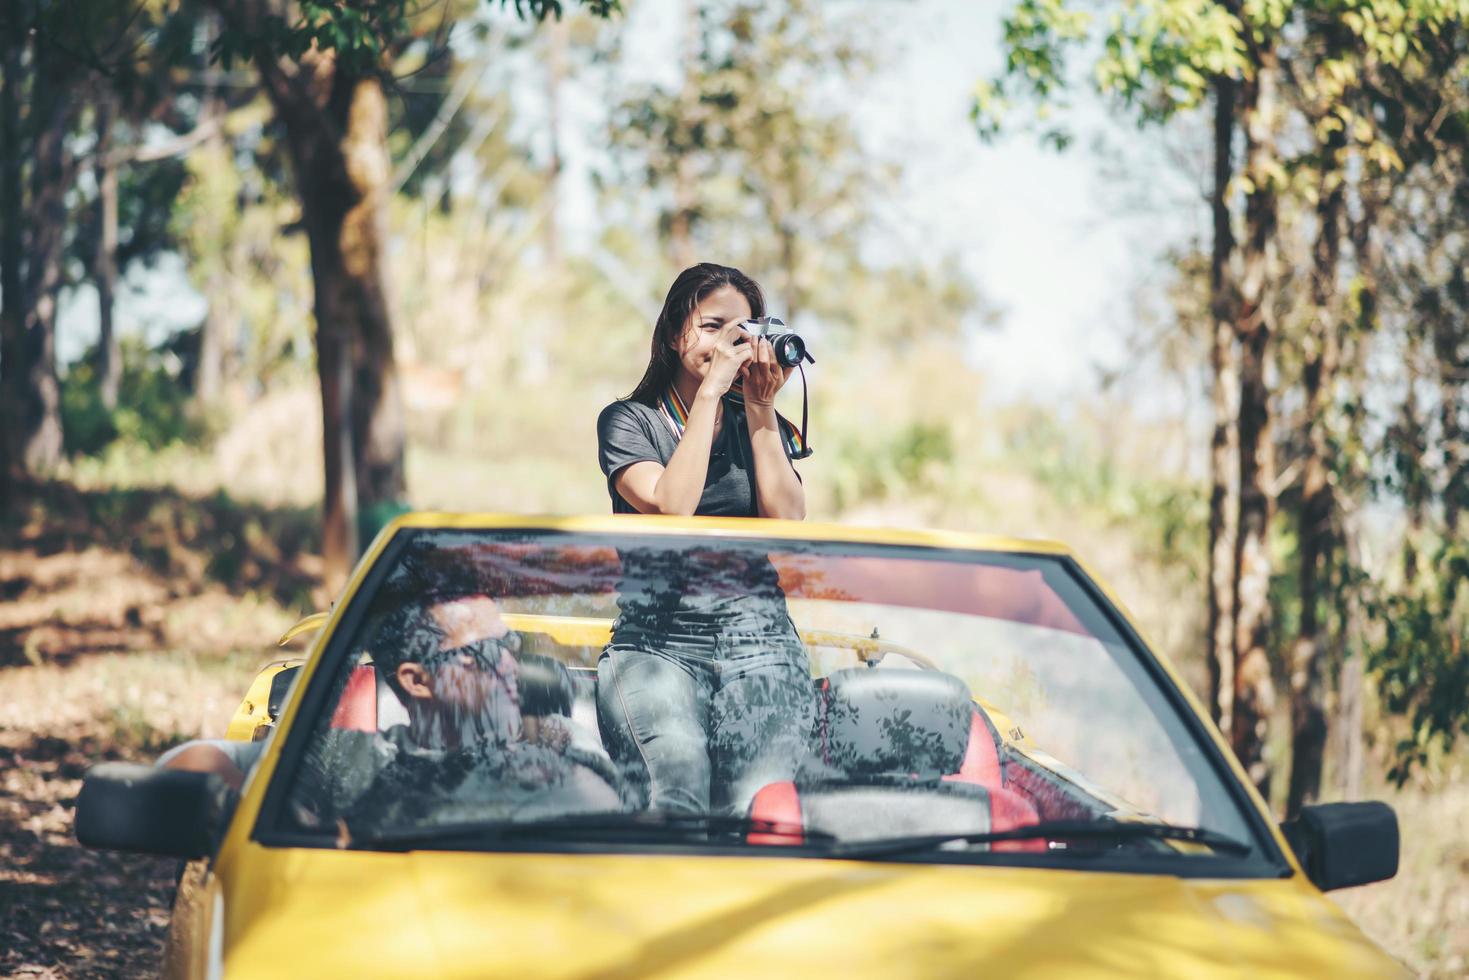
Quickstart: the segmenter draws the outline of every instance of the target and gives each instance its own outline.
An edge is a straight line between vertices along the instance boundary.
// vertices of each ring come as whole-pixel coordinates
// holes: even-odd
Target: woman
[[[774,568],[764,556],[710,558],[672,550],[642,549],[624,554],[619,618],[599,663],[598,716],[614,754],[647,768],[651,807],[702,812],[715,808],[741,812],[763,784],[791,778],[812,723],[808,657],[792,626]],[[803,519],[805,493],[788,455],[795,447],[795,434],[774,411],[774,399],[791,371],[777,363],[769,341],[747,335],[740,324],[765,312],[760,286],[736,269],[705,263],[684,271],[672,284],[655,327],[648,369],[632,395],[605,408],[598,420],[599,456],[615,512]]]

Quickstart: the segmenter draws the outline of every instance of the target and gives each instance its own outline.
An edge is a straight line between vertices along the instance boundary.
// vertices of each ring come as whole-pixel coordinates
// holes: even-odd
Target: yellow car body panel
[[[226,728],[225,739],[241,741],[252,741],[261,727],[270,725],[272,720],[269,714],[268,704],[273,678],[283,670],[301,663],[298,659],[276,661],[268,664],[259,671],[249,687],[245,696]]]
[[[276,977],[287,962],[293,975],[478,977],[807,976],[877,977],[954,975],[1063,976],[1400,976],[1403,970],[1366,940],[1333,905],[1300,880],[1214,881],[1080,871],[853,862],[810,859],[417,852],[404,854],[281,850],[249,845],[219,863],[226,923],[223,933],[223,973],[232,980]]]
[[[1306,879],[1273,819],[1178,674],[1163,664],[1218,743],[1291,866],[1284,878],[1215,880],[1063,869],[718,855],[413,852],[397,853],[265,846],[251,839],[264,796],[302,699],[290,698],[260,762],[250,775],[213,865],[193,893],[194,913],[172,941],[170,969],[199,976],[210,961],[212,940],[229,980],[291,975],[474,976],[700,976],[833,974],[844,978],[976,974],[1016,976],[1406,976],[1407,971],[1375,946]],[[1060,544],[942,531],[893,531],[796,522],[630,516],[547,518],[415,513],[397,518],[376,537],[317,636],[297,683],[309,684],[333,629],[394,533],[403,528],[513,528],[865,542],[1070,556]],[[1001,733],[1025,752],[1038,752],[1011,723]]]
[[[282,635],[277,642],[277,645],[283,647],[288,645],[299,637],[318,630],[330,619],[330,612],[318,612],[307,616],[295,624]]]
[[[503,613],[502,618],[510,629],[524,632],[543,633],[560,645],[594,647],[605,646],[611,636],[612,622],[606,619],[585,617],[556,616],[516,613]]]

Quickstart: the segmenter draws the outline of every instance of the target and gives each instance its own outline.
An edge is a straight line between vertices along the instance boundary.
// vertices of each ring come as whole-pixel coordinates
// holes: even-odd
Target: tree
[[[1209,631],[1210,707],[1257,786],[1268,791],[1268,772],[1263,766],[1264,726],[1274,697],[1263,641],[1268,635],[1270,485],[1269,404],[1264,384],[1273,324],[1273,240],[1278,163],[1274,150],[1276,63],[1275,46],[1281,23],[1278,7],[1169,0],[1152,0],[1118,9],[1100,33],[1103,53],[1095,65],[1096,86],[1135,114],[1140,124],[1157,124],[1200,107],[1211,93],[1214,98],[1214,178],[1211,202],[1214,225],[1211,271],[1214,434],[1211,452]],[[1071,10],[1057,0],[1022,0],[1005,20],[1006,66],[1003,76],[980,84],[974,110],[981,137],[994,138],[1016,98],[1036,99],[1049,108],[1065,101],[1067,53],[1091,39],[1096,22],[1089,13]],[[1236,186],[1244,187],[1243,236],[1234,235],[1230,199]],[[1242,177],[1237,186],[1231,158],[1236,133],[1243,131],[1247,143]],[[1042,138],[1060,148],[1071,142],[1063,125],[1048,124]],[[1234,448],[1233,472],[1225,471],[1230,448]]]
[[[1285,804],[1289,814],[1319,799],[1329,732],[1330,672],[1334,664],[1326,645],[1333,619],[1349,658],[1338,666],[1338,725],[1341,762],[1348,782],[1358,781],[1361,756],[1360,604],[1364,585],[1349,490],[1363,494],[1361,352],[1365,340],[1384,328],[1370,284],[1381,275],[1382,257],[1370,237],[1383,232],[1380,200],[1411,183],[1423,160],[1442,155],[1456,128],[1447,112],[1455,87],[1443,83],[1461,74],[1466,65],[1456,20],[1464,11],[1442,3],[1310,10],[1302,18],[1315,44],[1300,46],[1293,74],[1292,101],[1313,129],[1313,145],[1295,159],[1304,199],[1314,216],[1306,326],[1300,337],[1300,382],[1303,407],[1297,460],[1301,474],[1296,533],[1299,628],[1290,656],[1292,732],[1291,773]],[[1445,392],[1439,371],[1440,414],[1437,439],[1451,457],[1459,398],[1457,381]],[[1463,317],[1438,318],[1421,309],[1403,324],[1424,324],[1423,348],[1435,350],[1434,363],[1444,364],[1443,326]],[[1454,302],[1429,273],[1416,276],[1417,301],[1437,309]],[[1427,226],[1425,238],[1434,252],[1455,240],[1449,225]],[[1343,293],[1347,272],[1356,277],[1355,289]],[[1351,245],[1350,266],[1344,260],[1343,241]],[[1409,243],[1393,233],[1395,251]],[[1449,353],[1449,376],[1458,377]],[[1446,483],[1455,482],[1449,464]]]
[[[23,324],[20,299],[23,240],[22,235],[20,127],[21,54],[16,24],[7,19],[0,31],[0,111],[0,415],[11,420],[17,419],[22,408],[21,367],[23,361]],[[20,468],[20,443],[9,434],[13,421],[0,436],[0,511],[8,506],[11,486]]]
[[[1397,151],[1371,123],[1375,116],[1348,98],[1361,72],[1378,67],[1419,80],[1400,95],[1408,107],[1442,84],[1420,70],[1425,54],[1443,47],[1469,9],[1461,0],[1381,3],[1295,0],[1255,3],[1232,0],[1143,0],[1116,6],[1105,23],[1058,0],[1022,0],[1006,19],[1007,69],[978,90],[975,112],[982,136],[995,136],[1012,101],[1025,97],[1052,109],[1066,101],[1068,54],[1096,39],[1102,52],[1094,64],[1095,84],[1146,125],[1197,109],[1212,92],[1215,112],[1214,248],[1212,261],[1214,426],[1211,510],[1211,706],[1253,781],[1267,796],[1271,780],[1264,747],[1274,704],[1273,651],[1280,648],[1270,606],[1272,522],[1276,500],[1274,401],[1298,383],[1306,406],[1298,563],[1302,626],[1294,644],[1292,690],[1294,749],[1299,757],[1286,803],[1293,809],[1315,795],[1326,733],[1322,625],[1318,614],[1329,556],[1341,547],[1332,534],[1334,447],[1328,424],[1339,403],[1335,382],[1344,319],[1337,315],[1340,244],[1348,193],[1347,151],[1357,154],[1369,174]],[[1283,374],[1273,392],[1268,382],[1282,337],[1282,315],[1297,303],[1281,291],[1290,277],[1283,263],[1281,209],[1304,197],[1314,202],[1315,243],[1309,318],[1298,377]],[[1236,473],[1238,490],[1232,568],[1223,575],[1229,520],[1224,511]],[[1304,151],[1280,144],[1287,117],[1317,139]],[[1065,127],[1049,123],[1043,138],[1060,147],[1070,140]],[[1242,136],[1245,151],[1242,169],[1231,175],[1231,147]],[[1224,473],[1231,423],[1237,432],[1232,473]],[[1238,356],[1237,386],[1230,381],[1231,353]],[[1389,121],[1402,113],[1379,101]],[[1230,406],[1229,388],[1238,391],[1238,406]]]
[[[59,460],[63,445],[54,333],[58,295],[69,282],[67,258],[81,252],[82,265],[91,270],[101,297],[103,398],[114,399],[118,365],[111,325],[111,295],[117,276],[118,165],[127,151],[115,144],[119,116],[131,106],[140,63],[170,56],[158,42],[180,18],[180,3],[133,0],[25,0],[5,6],[0,31],[4,62],[4,89],[0,96],[0,136],[4,141],[4,165],[0,169],[0,219],[5,227],[0,254],[0,286],[4,295],[0,318],[0,406],[6,418],[8,473],[47,470]],[[89,167],[96,175],[95,215],[84,218],[77,212],[76,177]]]
[[[311,0],[254,0],[216,4],[229,27],[216,46],[226,66],[239,57],[253,64],[285,130],[310,250],[315,291],[316,352],[323,410],[325,483],[323,547],[328,587],[340,587],[358,550],[358,516],[391,507],[406,496],[404,425],[394,352],[393,326],[382,271],[384,207],[389,193],[392,169],[387,150],[388,113],[385,89],[394,58],[413,43],[430,43],[455,10],[445,2],[432,18],[403,0],[347,5]],[[517,0],[515,10],[540,20],[563,12],[560,0]],[[615,0],[584,0],[593,12],[606,17],[615,7]]]
[[[85,69],[66,44],[68,6],[24,2],[8,6],[0,41],[4,46],[3,131],[5,162],[0,172],[5,244],[0,249],[3,312],[0,316],[0,395],[6,420],[7,458],[18,472],[44,471],[59,462],[62,449],[59,384],[55,366],[54,325],[57,295],[61,285],[66,211],[65,195],[78,163],[67,138],[78,121],[78,102],[69,96]],[[105,18],[106,9],[91,12]]]
[[[1209,574],[1207,591],[1208,621],[1206,664],[1209,680],[1208,709],[1226,738],[1230,738],[1233,725],[1235,625],[1233,560],[1238,518],[1238,482],[1233,464],[1238,455],[1238,375],[1233,331],[1235,292],[1232,263],[1235,244],[1231,226],[1229,188],[1234,176],[1234,149],[1236,81],[1224,73],[1213,77],[1213,177],[1210,193],[1212,240],[1210,263],[1210,360],[1212,427],[1210,451],[1210,485],[1208,531]]]
[[[1410,523],[1397,567],[1372,576],[1365,611],[1374,628],[1367,656],[1386,710],[1405,719],[1408,729],[1397,741],[1389,777],[1399,783],[1469,730],[1469,660],[1464,653],[1469,634],[1464,598],[1469,572],[1462,541],[1469,486],[1464,467],[1465,406],[1469,390],[1469,290],[1464,269],[1469,257],[1461,232],[1469,214],[1469,42],[1461,18],[1408,36],[1409,57],[1379,65],[1362,79],[1363,100],[1392,153],[1393,181],[1379,171],[1366,187],[1362,212],[1352,229],[1366,255],[1361,307],[1374,319],[1406,369],[1397,392],[1402,407],[1372,449],[1373,457],[1386,463],[1374,474],[1379,492],[1401,503]]]
[[[659,197],[658,226],[678,262],[688,261],[696,245],[720,254],[745,256],[751,268],[776,270],[779,311],[789,319],[815,305],[818,284],[846,270],[875,194],[875,175],[885,169],[861,150],[849,117],[820,101],[822,78],[834,72],[848,82],[858,81],[873,57],[850,28],[827,21],[818,4],[803,0],[775,7],[751,2],[714,3],[698,10],[682,83],[677,91],[649,88],[631,92],[613,114],[608,134],[626,172],[636,170]],[[822,249],[807,249],[808,242],[823,242]]]

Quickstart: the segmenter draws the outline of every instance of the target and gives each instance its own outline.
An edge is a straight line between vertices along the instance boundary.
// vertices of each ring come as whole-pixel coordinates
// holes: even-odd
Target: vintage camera
[[[777,362],[785,367],[797,367],[803,360],[814,364],[814,358],[808,351],[804,340],[797,334],[788,330],[783,320],[777,317],[768,316],[745,320],[741,326],[753,337],[762,337],[770,342]]]

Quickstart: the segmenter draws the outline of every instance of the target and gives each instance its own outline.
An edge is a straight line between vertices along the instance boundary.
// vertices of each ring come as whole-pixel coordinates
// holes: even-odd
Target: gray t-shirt
[[[598,421],[599,462],[607,480],[614,513],[636,513],[636,509],[615,490],[614,479],[621,470],[634,463],[647,460],[667,466],[678,444],[669,424],[656,408],[639,402],[623,400],[612,403],[601,412]],[[712,447],[704,490],[694,514],[704,516],[757,517],[755,473],[749,430],[742,408],[726,400],[725,422]]]
[[[789,627],[789,618],[776,571],[767,559],[748,560],[718,552],[706,556],[679,548],[664,550],[652,546],[620,552],[624,572],[619,583],[619,617],[614,637],[624,640],[633,625],[657,623],[659,629],[677,628],[705,636],[738,629],[757,631]],[[607,480],[614,513],[637,513],[634,507],[618,494],[613,484],[616,474],[630,464],[648,459],[666,467],[678,443],[666,419],[652,406],[627,400],[611,403],[598,418],[599,460]],[[726,400],[724,425],[712,448],[704,490],[695,515],[757,517],[753,451],[743,407]]]

